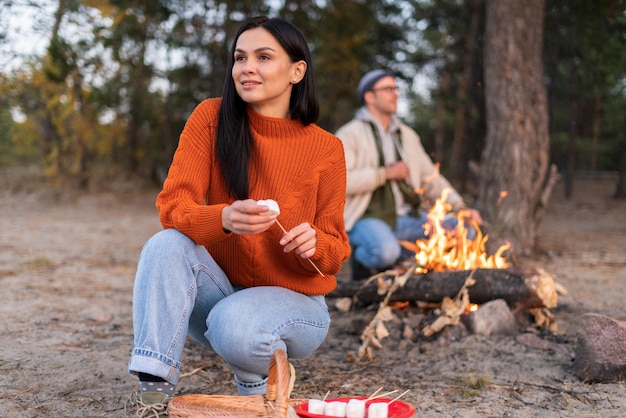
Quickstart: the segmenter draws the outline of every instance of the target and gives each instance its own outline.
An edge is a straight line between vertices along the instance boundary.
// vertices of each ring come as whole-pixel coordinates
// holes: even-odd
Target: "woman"
[[[165,403],[173,394],[181,369],[180,361],[186,334],[211,348],[230,365],[240,395],[264,394],[269,362],[275,349],[282,348],[293,358],[305,357],[319,347],[327,333],[330,321],[324,296],[336,286],[335,275],[350,252],[343,221],[346,173],[342,144],[336,137],[315,125],[319,112],[311,58],[306,41],[298,30],[284,20],[256,17],[245,22],[236,34],[230,56],[231,77],[225,80],[222,99],[206,99],[194,110],[183,131],[166,181],[156,203],[164,230],[152,237],[143,248],[137,270],[133,300],[135,343],[128,370],[139,377],[143,403]],[[278,215],[258,200],[274,199],[281,209]]]

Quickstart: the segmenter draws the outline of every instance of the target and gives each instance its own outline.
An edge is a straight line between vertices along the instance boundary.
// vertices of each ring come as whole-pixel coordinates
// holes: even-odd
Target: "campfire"
[[[444,220],[451,215],[451,205],[446,202],[449,191],[445,190],[429,211],[426,238],[411,242],[401,242],[403,247],[416,253],[411,264],[389,270],[371,277],[363,283],[339,283],[337,290],[328,295],[343,298],[336,306],[340,309],[349,309],[355,300],[367,303],[380,302],[378,311],[361,336],[363,343],[358,352],[358,358],[372,358],[372,348],[382,348],[381,340],[389,335],[385,322],[395,317],[397,312],[406,311],[412,302],[432,319],[412,329],[402,331],[403,336],[416,339],[416,335],[427,338],[441,332],[445,327],[463,322],[470,332],[485,334],[485,322],[507,324],[509,332],[517,328],[515,316],[522,312],[530,314],[538,325],[554,327],[554,321],[548,309],[556,305],[555,278],[540,269],[517,269],[510,266],[504,255],[510,248],[509,244],[501,245],[494,254],[487,254],[486,246],[489,236],[481,231],[480,226],[463,210],[456,214],[458,224],[453,229],[445,228]],[[485,314],[495,318],[485,321]]]
[[[447,230],[444,226],[444,221],[453,207],[446,202],[450,190],[446,189],[428,212],[427,216],[428,222],[425,228],[427,238],[418,240],[414,243],[403,241],[402,245],[415,253],[415,259],[417,263],[417,272],[425,273],[429,271],[468,270],[479,268],[505,268],[509,265],[502,254],[511,247],[508,243],[501,246],[493,255],[489,255],[486,250],[486,243],[489,237],[488,235],[483,235],[479,225],[470,218],[468,210],[461,210],[456,214],[457,224],[453,230]],[[475,231],[475,236],[469,239],[470,231]],[[471,229],[465,226],[469,220]]]

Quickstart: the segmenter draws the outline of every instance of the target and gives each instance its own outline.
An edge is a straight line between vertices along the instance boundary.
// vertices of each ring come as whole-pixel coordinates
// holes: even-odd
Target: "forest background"
[[[191,111],[203,98],[220,96],[227,65],[229,47],[237,27],[248,16],[263,14],[288,19],[304,33],[312,51],[321,107],[319,125],[332,132],[352,117],[359,104],[354,90],[360,78],[367,70],[384,67],[397,72],[402,90],[402,118],[420,134],[424,145],[449,179],[465,194],[470,194],[504,241],[512,241],[520,253],[532,246],[534,228],[540,220],[556,176],[563,176],[566,197],[573,194],[575,172],[618,172],[614,196],[626,197],[626,2],[622,0],[406,0],[400,1],[378,0],[213,1],[207,0],[11,0],[0,3],[0,166],[36,165],[53,184],[88,190],[131,184],[159,184],[164,180],[181,131]],[[509,191],[509,213],[504,205],[497,206],[504,190]],[[23,48],[33,39],[42,40],[41,48]],[[517,125],[532,125],[530,130],[510,130]],[[33,26],[27,30],[14,22],[30,22]],[[515,150],[521,144],[525,163]],[[34,15],[32,22],[21,18]],[[504,103],[505,112],[496,111]]]

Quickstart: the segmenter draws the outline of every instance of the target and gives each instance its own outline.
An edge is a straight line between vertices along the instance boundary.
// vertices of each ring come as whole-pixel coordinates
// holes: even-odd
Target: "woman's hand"
[[[279,243],[284,246],[284,251],[287,253],[293,251],[302,258],[310,258],[315,254],[317,241],[317,232],[310,224],[305,222],[296,226],[287,232],[281,239]]]
[[[225,207],[222,212],[222,225],[223,229],[239,235],[254,234],[262,232],[271,227],[276,221],[277,214],[268,211],[268,207],[264,205],[258,205],[256,201],[252,199],[234,201],[231,205]]]

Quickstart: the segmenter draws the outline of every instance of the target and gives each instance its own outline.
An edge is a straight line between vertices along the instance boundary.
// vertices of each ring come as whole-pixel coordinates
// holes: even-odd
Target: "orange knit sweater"
[[[284,232],[276,224],[260,234],[240,235],[223,231],[221,220],[222,209],[233,201],[228,195],[215,151],[216,126],[220,99],[207,99],[198,106],[187,121],[162,191],[158,195],[156,204],[163,228],[175,228],[206,248],[234,284],[248,287],[265,285],[285,287],[309,295],[320,295],[328,293],[336,287],[336,275],[350,251],[343,218],[346,173],[343,147],[339,139],[315,125],[303,126],[299,121],[265,117],[249,109],[248,113],[254,137],[253,151],[254,157],[250,172],[250,199],[272,199],[278,202],[281,210],[278,220],[287,230],[303,222],[311,224],[317,230],[317,248],[312,260],[325,276],[321,276],[308,261],[293,253],[284,253],[279,241]]]

